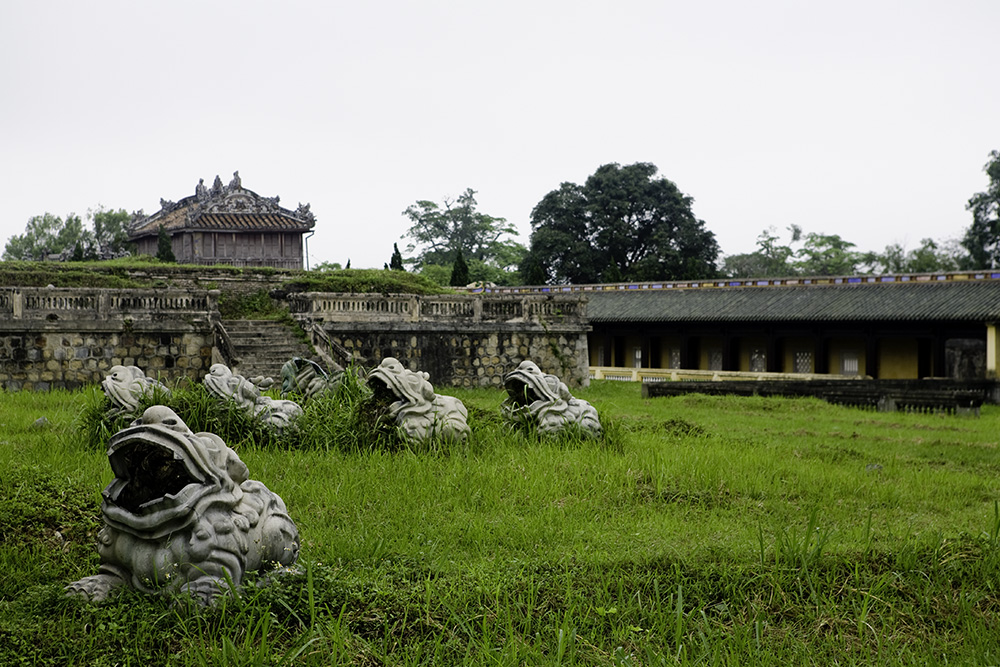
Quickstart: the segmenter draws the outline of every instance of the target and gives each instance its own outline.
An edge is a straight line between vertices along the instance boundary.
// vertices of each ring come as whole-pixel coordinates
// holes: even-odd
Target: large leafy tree
[[[29,218],[24,234],[12,236],[6,243],[3,255],[4,260],[42,260],[48,255],[66,254],[67,258],[76,252],[82,258],[92,253],[94,242],[92,233],[84,228],[81,218],[73,213],[64,219],[49,213]]]
[[[967,209],[973,213],[973,221],[961,242],[962,246],[969,252],[969,269],[1000,268],[1000,151],[993,150],[990,154],[990,159],[984,168],[989,178],[989,185],[986,191],[975,194],[968,202]]]
[[[632,280],[699,279],[715,276],[719,249],[715,237],[691,212],[692,198],[681,193],[674,183],[657,175],[657,168],[648,162],[623,166],[613,163],[601,166],[581,185],[566,182],[547,194],[533,210],[531,219],[532,231],[529,253],[521,264],[522,276],[529,282],[586,283]]]
[[[402,212],[413,223],[404,236],[412,241],[406,248],[413,258],[409,260],[418,271],[431,266],[453,266],[460,251],[468,267],[471,279],[503,283],[514,272],[525,251],[524,246],[508,237],[517,236],[515,227],[502,218],[492,216],[477,210],[476,191],[468,189],[456,199],[445,199],[442,204],[425,200],[418,201]]]

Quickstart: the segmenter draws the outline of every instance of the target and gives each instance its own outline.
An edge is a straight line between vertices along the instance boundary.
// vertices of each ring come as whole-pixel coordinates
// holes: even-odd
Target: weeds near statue
[[[328,392],[335,392],[340,383],[343,373],[343,369],[337,367],[331,376],[316,362],[298,357],[293,357],[281,367],[282,386],[281,391],[282,397],[292,394],[298,394],[309,400]]]
[[[302,409],[294,400],[274,399],[261,393],[261,388],[268,386],[274,381],[269,378],[259,378],[254,381],[249,380],[241,375],[235,374],[225,364],[213,364],[202,382],[211,394],[222,400],[232,400],[246,412],[259,418],[280,431],[289,425],[292,420],[302,414]]]
[[[67,593],[95,601],[103,600],[117,588],[130,587],[144,592],[170,595],[187,594],[206,604],[226,590],[229,582],[239,587],[248,572],[263,572],[295,563],[299,548],[299,534],[281,499],[260,482],[249,479],[248,467],[219,437],[211,433],[193,433],[169,407],[153,405],[137,420],[113,437],[107,454],[115,477],[103,492],[102,510],[104,525],[98,535],[99,573],[67,585]]]

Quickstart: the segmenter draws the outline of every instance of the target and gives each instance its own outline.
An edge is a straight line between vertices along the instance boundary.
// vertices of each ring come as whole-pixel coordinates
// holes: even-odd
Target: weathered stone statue
[[[561,433],[568,430],[578,430],[581,435],[598,438],[602,432],[597,410],[587,401],[573,397],[568,388],[557,376],[544,373],[533,361],[525,360],[514,370],[505,375],[504,384],[508,397],[500,407],[506,420],[516,425],[537,427],[540,433],[549,435]]]
[[[281,372],[282,386],[281,393],[283,397],[293,393],[302,395],[307,400],[314,398],[328,392],[334,392],[339,385],[343,374],[343,369],[337,369],[331,376],[316,362],[298,357],[294,357],[282,366]]]
[[[239,586],[247,572],[266,571],[295,563],[299,548],[298,532],[281,499],[260,482],[249,479],[247,466],[219,437],[211,433],[193,433],[172,410],[164,406],[152,406],[134,423],[113,436],[107,453],[115,477],[103,492],[102,509],[104,524],[98,535],[99,572],[67,586],[67,593],[99,602],[120,586],[131,587],[147,593],[171,595],[188,593],[206,604],[226,590],[227,578]]]
[[[220,363],[212,365],[203,382],[210,393],[223,400],[233,400],[248,413],[264,421],[280,431],[287,426],[295,418],[302,414],[302,407],[293,401],[281,399],[277,400],[262,394],[259,387],[269,380],[261,378],[256,383],[238,374],[234,374],[226,365]]]
[[[133,414],[137,411],[139,403],[142,399],[156,391],[162,392],[163,396],[169,396],[170,390],[164,385],[153,378],[147,377],[142,370],[135,366],[129,366],[115,365],[110,370],[110,375],[106,376],[101,385],[105,394],[112,403],[111,414]]]
[[[388,411],[406,440],[419,443],[434,438],[455,442],[464,442],[471,432],[467,424],[467,409],[459,399],[435,394],[427,373],[408,370],[395,358],[387,357],[382,360],[381,364],[368,374],[367,382],[378,398],[384,398],[392,401]]]

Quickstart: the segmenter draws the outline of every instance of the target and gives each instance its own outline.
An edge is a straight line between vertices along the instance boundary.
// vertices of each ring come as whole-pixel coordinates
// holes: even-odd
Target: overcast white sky
[[[865,250],[959,237],[972,220],[964,204],[989,183],[981,168],[1000,143],[997,37],[1000,9],[998,0],[753,0],[571,0],[312,2],[4,0],[0,5],[0,243],[23,231],[29,217],[46,212],[63,216],[97,207],[158,210],[160,197],[174,201],[193,193],[199,178],[229,181],[238,169],[244,186],[291,209],[308,201],[317,217],[316,233],[309,243],[310,263],[352,261],[352,268],[382,267],[409,226],[401,211],[418,199],[441,200],[473,187],[482,211],[514,222],[527,246],[531,210],[545,194],[566,181],[581,183],[603,163],[651,162],[694,201],[694,212],[716,236],[724,255],[752,251],[762,229],[798,224],[807,232],[838,234]]]

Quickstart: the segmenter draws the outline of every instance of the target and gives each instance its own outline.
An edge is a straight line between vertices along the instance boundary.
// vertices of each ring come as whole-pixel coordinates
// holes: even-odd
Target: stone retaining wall
[[[102,381],[113,365],[137,365],[148,375],[170,382],[186,379],[199,382],[211,364],[214,339],[210,313],[217,312],[217,292],[183,290],[131,290],[52,288],[15,288],[0,291],[0,387],[10,391],[23,390],[73,389]]]
[[[572,387],[588,383],[586,298],[578,295],[447,295],[441,296],[325,294],[289,294],[293,315],[308,330],[318,326],[332,344],[362,367],[372,368],[387,356],[395,356],[411,369],[429,372],[432,383],[443,386],[500,386],[503,375],[528,358],[547,372],[556,374]],[[0,388],[10,390],[70,389],[102,381],[113,365],[136,365],[149,375],[168,383],[181,380],[200,381],[220,354],[218,290],[162,289],[0,288]]]
[[[395,357],[409,368],[429,372],[431,383],[444,386],[500,386],[504,375],[524,360],[531,359],[544,371],[558,376],[571,387],[589,384],[587,344],[586,298],[579,295],[446,295],[442,296],[366,295],[308,293],[296,295],[289,300],[294,314],[308,331],[314,325],[320,326],[329,340],[352,356],[354,362],[365,367],[375,366],[385,357]]]

